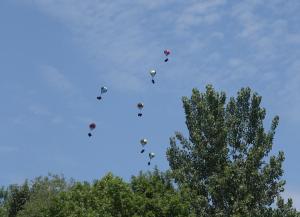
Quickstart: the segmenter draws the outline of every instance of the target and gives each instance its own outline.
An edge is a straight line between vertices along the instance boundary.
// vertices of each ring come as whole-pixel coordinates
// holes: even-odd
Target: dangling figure
[[[141,112],[144,107],[144,104],[140,102],[140,103],[137,104],[137,106],[140,111],[138,114],[139,118],[140,117],[142,116],[142,112]]]
[[[156,70],[150,70],[150,72],[149,72],[152,78],[152,83],[154,84],[155,83],[154,78],[156,74]]]
[[[144,138],[140,140],[140,144],[142,145],[142,149],[140,153],[144,153],[145,150],[144,147],[147,143],[148,142],[147,139]]]
[[[92,132],[96,127],[96,124],[95,123],[91,123],[89,126],[90,132],[88,134],[89,137],[93,136],[92,135],[91,131]]]
[[[168,55],[170,55],[171,51],[167,49],[163,51],[165,52],[164,53],[166,57],[164,61],[166,62],[170,59],[168,59]]]
[[[149,159],[148,166],[152,165],[151,164],[151,160],[155,157],[155,153],[151,152],[149,154]]]
[[[101,86],[100,95],[96,97],[98,98],[96,99],[101,100],[102,98],[102,94],[104,94],[108,91],[107,87],[103,86],[102,88]]]

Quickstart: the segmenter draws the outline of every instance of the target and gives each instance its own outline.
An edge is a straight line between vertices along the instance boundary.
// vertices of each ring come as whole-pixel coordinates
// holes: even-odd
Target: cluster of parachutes
[[[107,87],[103,86],[100,88],[100,92],[99,96],[96,97],[97,100],[101,100],[102,99],[102,95],[106,93],[107,93],[108,89]],[[92,131],[95,130],[96,126],[96,124],[94,123],[90,123],[89,126],[90,132],[88,134],[89,137],[93,136],[92,135]]]
[[[96,97],[98,99],[96,100],[101,100],[103,96],[103,94],[107,93],[108,89],[107,87],[103,86],[102,86],[100,90],[100,94]],[[140,140],[140,145],[141,143],[142,148],[140,152],[142,155],[145,151],[145,146],[147,145],[148,141],[146,138],[144,138]],[[137,104],[137,108],[139,109],[138,117],[142,117],[142,111],[144,107],[144,103],[140,102]],[[92,135],[92,130],[93,132],[96,128],[96,124],[94,123],[90,123],[89,126],[90,132],[89,130],[88,136],[91,137]],[[168,62],[169,60],[168,56],[171,54],[171,51],[167,49],[163,51],[165,56],[164,62]],[[155,80],[154,79],[156,74],[156,70],[153,69],[149,71],[149,73],[152,79],[152,83],[155,84]],[[155,157],[155,153],[153,152],[149,152],[148,156],[149,158],[148,165],[151,165],[151,160]]]
[[[147,139],[144,138],[140,140],[140,145],[141,143],[142,147],[141,153],[144,153],[146,144],[148,143]],[[152,164],[151,163],[151,160],[155,157],[155,153],[151,152],[147,155],[149,156],[149,160],[148,165]]]
[[[100,95],[96,97],[99,101],[100,100],[102,99],[102,95],[106,93],[108,90],[108,88],[104,86],[102,86],[100,90]],[[92,131],[95,130],[96,126],[96,124],[94,123],[90,123],[89,126],[90,132],[88,134],[89,137],[93,136],[92,135]]]

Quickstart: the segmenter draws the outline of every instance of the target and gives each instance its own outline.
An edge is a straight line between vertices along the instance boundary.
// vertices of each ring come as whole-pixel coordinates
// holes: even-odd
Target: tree
[[[238,93],[236,98],[231,97],[226,104],[226,96],[224,92],[219,93],[214,90],[212,86],[208,85],[204,94],[197,89],[193,89],[191,98],[183,97],[183,105],[186,117],[186,124],[189,131],[189,138],[185,138],[182,133],[176,132],[174,137],[170,138],[170,146],[167,151],[167,156],[172,174],[180,189],[187,191],[190,198],[191,206],[198,216],[215,216],[254,217],[267,216],[274,201],[284,189],[285,181],[281,180],[283,173],[282,164],[284,160],[284,153],[280,152],[275,156],[268,156],[272,148],[276,128],[279,120],[278,116],[274,117],[269,132],[264,130],[264,120],[267,112],[260,106],[262,97],[256,93],[252,93],[250,88],[242,88]]]
[[[130,183],[126,183],[121,178],[113,176],[110,172],[100,180],[96,180],[93,184],[86,182],[82,183],[78,182],[73,185],[70,190],[60,193],[55,199],[50,209],[49,216],[53,217],[88,216],[93,217],[97,216],[102,217],[171,217],[195,217],[190,215],[189,216],[189,204],[181,199],[180,193],[176,190],[167,174],[160,172],[156,168],[155,172],[141,173],[137,176],[133,176]]]
[[[54,198],[61,192],[67,191],[72,182],[68,184],[63,176],[49,174],[48,176],[42,177],[38,177],[33,180],[30,186],[30,198],[26,202],[23,207],[23,209],[18,212],[17,217],[50,217],[50,209],[54,204]]]
[[[189,215],[189,205],[188,201],[184,201],[179,191],[174,186],[171,178],[169,174],[164,172],[160,172],[156,167],[154,171],[155,172],[141,173],[137,176],[133,176],[130,184],[135,196],[135,205],[136,209],[135,214],[141,217],[180,217],[190,217],[193,215]]]
[[[3,187],[1,187],[0,190],[0,217],[6,217],[8,215],[7,204],[8,190]]]
[[[30,197],[30,191],[28,183],[28,181],[26,180],[23,185],[19,186],[17,185],[13,185],[9,186],[7,193],[6,199],[7,201],[8,217],[16,217],[19,211],[21,211],[24,207],[24,206],[29,199]]]
[[[87,182],[82,183],[78,182],[73,185],[68,191],[62,193],[56,198],[54,203],[50,211],[52,217],[97,217],[130,217],[134,216],[133,194],[128,183],[123,182],[121,178],[116,177],[109,173],[100,180],[95,181],[92,185]]]

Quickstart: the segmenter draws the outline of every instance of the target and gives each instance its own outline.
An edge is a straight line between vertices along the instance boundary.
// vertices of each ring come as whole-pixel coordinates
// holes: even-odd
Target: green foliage
[[[170,147],[167,151],[167,155],[173,176],[181,189],[185,189],[192,197],[191,206],[198,216],[223,216],[246,217],[265,216],[276,198],[283,189],[285,182],[280,179],[283,173],[282,166],[285,157],[282,151],[275,156],[268,156],[273,144],[273,140],[279,119],[277,116],[273,119],[270,130],[266,132],[263,125],[266,113],[265,109],[260,107],[261,97],[255,93],[251,93],[250,88],[244,88],[239,91],[236,98],[230,98],[226,104],[226,96],[224,92],[219,93],[214,90],[212,86],[208,85],[204,94],[194,88],[191,98],[183,97],[183,104],[186,116],[186,124],[189,131],[189,139],[185,138],[181,133],[177,132],[175,136],[170,139]]]
[[[100,180],[96,181],[92,184],[86,182],[82,183],[75,183],[69,191],[63,192],[56,199],[55,206],[51,210],[51,216],[67,217],[71,217],[90,216],[113,217],[111,216],[120,217],[126,217],[133,216],[133,194],[130,189],[129,185],[123,182],[121,178],[115,177],[111,174],[108,174]]]
[[[50,174],[49,176],[43,177],[39,177],[34,180],[29,184],[27,180],[21,185],[10,185],[7,189],[1,188],[0,191],[0,217],[38,217],[49,216],[49,209],[53,204],[53,200],[57,195],[60,192],[67,190],[68,186],[64,178],[60,176]]]
[[[146,174],[142,173],[138,176],[133,176],[130,184],[124,182],[121,178],[108,174],[100,180],[96,181],[92,184],[85,182],[83,183],[77,182],[69,191],[63,192],[55,199],[55,203],[51,209],[51,216],[58,216],[62,217],[66,216],[71,217],[89,216],[110,217],[156,217],[154,216],[167,217],[171,216],[178,217],[188,217],[188,205],[181,200],[178,192],[176,191],[171,183],[171,179],[166,176],[166,175],[155,170],[155,172]]]
[[[287,203],[284,203],[284,201],[280,196],[277,201],[277,207],[279,208],[275,209],[275,210],[272,217],[300,217],[300,213],[297,212],[295,208],[293,208],[293,204],[291,199],[288,199]]]
[[[16,185],[11,185],[9,188],[7,197],[8,217],[13,217],[17,216],[18,212],[24,208],[24,206],[29,199],[30,197],[30,191],[28,183],[26,180],[24,184],[20,186]]]
[[[1,187],[0,190],[0,217],[6,217],[8,214],[7,203],[8,191],[3,187]]]
[[[59,193],[68,190],[68,184],[63,176],[53,175],[50,174],[49,176],[36,178],[32,183],[30,189],[30,198],[23,207],[23,209],[19,211],[17,217],[50,217],[50,207],[55,206],[54,199]]]
[[[135,195],[136,211],[136,215],[141,216],[149,216],[170,217],[168,216],[177,217],[185,217],[192,216],[189,213],[189,206],[187,202],[183,200],[180,194],[174,187],[171,179],[168,173],[159,172],[157,168],[156,168],[153,173],[141,173],[137,176],[132,177],[131,183],[131,187]]]

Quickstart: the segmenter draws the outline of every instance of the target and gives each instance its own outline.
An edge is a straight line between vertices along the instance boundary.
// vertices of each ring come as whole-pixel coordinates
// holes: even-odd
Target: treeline
[[[7,188],[2,188],[0,192],[0,216],[3,217],[103,217],[196,217],[197,215],[192,204],[199,202],[190,193],[188,189],[175,187],[169,173],[160,172],[156,168],[153,172],[141,173],[137,176],[133,176],[130,182],[128,183],[110,173],[102,178],[91,183],[87,182],[83,182],[67,181],[63,176],[51,175],[44,177],[39,177],[30,182],[26,181],[21,185],[12,185]],[[280,198],[277,203],[277,208],[270,209],[266,209],[264,216],[277,217],[298,217],[300,216],[292,206],[291,199],[286,203]],[[214,215],[215,216],[228,216],[224,214]],[[243,216],[239,215],[229,215],[232,216]]]
[[[270,156],[276,131],[279,121],[279,116],[274,117],[269,130],[265,130],[264,123],[267,111],[260,106],[262,98],[256,93],[252,93],[251,88],[243,88],[237,93],[237,97],[232,97],[227,100],[225,92],[216,92],[210,84],[203,93],[194,88],[190,98],[183,96],[183,106],[186,117],[186,124],[189,131],[188,139],[178,132],[170,140],[170,145],[166,153],[170,168],[167,172],[162,172],[157,169],[153,171],[133,176],[129,182],[125,182],[119,177],[109,174],[91,183],[85,182],[66,181],[62,176],[50,176],[37,178],[31,182],[26,181],[21,185],[14,185],[0,189],[0,217],[6,217],[300,217],[300,215],[293,206],[291,198],[285,202],[280,195],[284,190],[285,181],[281,179],[284,172],[282,168],[285,157],[282,151]]]
[[[175,188],[169,176],[165,173],[155,170],[154,172],[142,173],[133,177],[129,183],[123,181],[122,179],[111,174],[108,174],[101,179],[91,183],[85,182],[66,181],[65,177],[53,175],[45,177],[39,177],[29,183],[28,181],[21,185],[14,185],[10,186],[6,189],[2,188],[0,198],[1,203],[0,208],[0,216],[16,217],[70,217],[74,216],[78,217],[83,216],[94,217],[98,216],[105,217],[151,217],[158,216],[162,217],[173,216],[178,216],[186,217],[191,215],[188,202],[191,198],[187,197]]]

